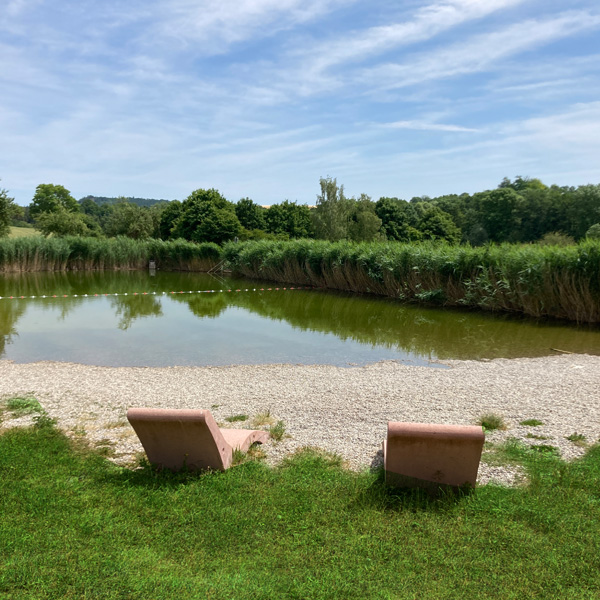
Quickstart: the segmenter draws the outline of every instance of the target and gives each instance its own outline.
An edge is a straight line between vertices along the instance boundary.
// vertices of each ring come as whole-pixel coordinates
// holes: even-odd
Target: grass
[[[267,411],[257,414],[253,417],[252,422],[252,426],[256,428],[261,427],[275,425],[275,418],[271,414],[269,409]]]
[[[246,421],[249,418],[248,415],[242,414],[236,414],[238,415],[234,415],[227,417],[225,417],[225,421],[229,422],[229,423]]]
[[[440,243],[372,243],[328,242],[302,239],[288,242],[254,241],[225,245],[223,255],[235,271],[245,276],[295,284],[382,295],[407,301],[446,306],[462,306],[494,311],[516,312],[535,317],[552,317],[584,323],[600,323],[600,241],[586,241],[574,246],[552,246],[505,244],[473,248],[469,246],[452,246]]]
[[[273,425],[269,426],[269,432],[270,438],[276,441],[282,441],[286,434],[286,427],[283,421],[279,420]]]
[[[31,227],[15,227],[11,226],[10,231],[8,237],[10,238],[25,237],[29,237],[36,236],[41,237],[41,233],[37,230]]]
[[[516,488],[487,485],[466,496],[431,499],[422,493],[387,490],[380,472],[352,473],[320,453],[303,451],[274,469],[252,459],[226,472],[198,475],[158,472],[145,465],[135,471],[117,467],[92,450],[68,439],[49,424],[43,427],[11,430],[0,436],[0,598],[39,599],[229,599],[389,599],[430,598],[459,599],[596,598],[600,593],[600,446],[590,448],[583,459],[567,465],[551,454],[512,444],[505,451],[527,467],[529,486]]]
[[[15,397],[9,398],[6,402],[6,409],[11,412],[13,417],[18,417],[30,414],[43,412],[41,406],[35,397],[26,396],[24,397]]]
[[[529,426],[534,427],[543,425],[543,422],[537,419],[528,419],[523,421],[522,422],[521,420],[520,425],[525,426]]]
[[[572,442],[576,445],[580,446],[584,446],[587,444],[586,435],[582,434],[576,432],[568,436],[566,436],[566,439]]]
[[[508,428],[502,416],[490,413],[482,415],[479,419],[478,424],[482,426],[485,431],[500,430],[504,430]]]
[[[151,259],[155,261],[157,268],[167,270],[207,271],[221,260],[221,250],[218,245],[211,243],[198,244],[181,240],[167,242],[155,239],[137,240],[124,237],[106,239],[98,238],[24,236],[0,239],[0,272],[49,271],[111,269],[147,269]]]

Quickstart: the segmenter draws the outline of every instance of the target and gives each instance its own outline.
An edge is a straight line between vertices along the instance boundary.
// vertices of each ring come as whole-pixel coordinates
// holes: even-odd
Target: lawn
[[[11,226],[10,231],[8,236],[9,238],[24,237],[37,236],[41,236],[41,233],[37,229],[26,227],[15,227]]]
[[[513,443],[501,449],[507,459],[520,462],[528,470],[529,485],[518,488],[485,485],[469,495],[430,498],[420,493],[386,489],[381,472],[354,473],[344,469],[338,459],[308,450],[297,454],[275,469],[253,459],[222,473],[176,474],[158,472],[147,465],[135,470],[116,466],[98,452],[66,437],[42,414],[34,427],[6,430],[0,437],[0,599],[198,599],[293,599],[510,598],[600,598],[600,445],[592,446],[582,460],[567,465],[550,453],[538,453]]]

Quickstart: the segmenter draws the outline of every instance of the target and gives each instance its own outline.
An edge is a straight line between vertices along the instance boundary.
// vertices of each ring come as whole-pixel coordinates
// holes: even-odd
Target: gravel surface
[[[115,463],[132,464],[143,450],[124,415],[129,407],[209,408],[220,426],[252,427],[252,418],[265,413],[285,423],[287,436],[280,442],[269,441],[264,448],[269,463],[274,464],[301,447],[313,446],[341,455],[353,470],[381,465],[381,445],[388,420],[460,424],[474,424],[485,412],[503,416],[509,429],[486,433],[487,441],[498,442],[514,436],[532,445],[545,444],[557,447],[568,461],[582,455],[586,448],[565,438],[575,433],[584,435],[587,442],[596,443],[600,437],[600,356],[570,354],[540,358],[502,359],[487,361],[444,361],[445,368],[418,367],[387,361],[360,367],[344,368],[320,365],[309,366],[284,364],[255,366],[142,368],[114,368],[50,362],[19,364],[0,359],[0,399],[16,396],[33,395],[68,434],[83,436],[93,445],[112,445]],[[494,465],[484,454],[477,481],[481,484],[491,481],[511,485],[519,482],[520,469]],[[6,410],[2,427],[25,425],[31,418],[12,419]],[[226,423],[225,418],[242,413],[250,417],[246,422]],[[519,425],[525,419],[536,419],[544,423],[535,427]]]

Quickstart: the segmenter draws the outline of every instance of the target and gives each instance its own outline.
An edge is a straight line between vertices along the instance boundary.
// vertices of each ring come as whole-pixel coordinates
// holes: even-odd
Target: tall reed
[[[406,300],[449,306],[466,306],[491,310],[523,313],[530,316],[562,318],[582,323],[600,323],[600,243],[589,241],[570,247],[526,245],[492,245],[476,248],[429,243],[417,244],[384,243],[354,244],[347,242],[329,243],[321,241],[297,240],[288,242],[261,241],[226,245],[223,255],[236,271],[244,276],[358,292],[378,294]]]
[[[135,240],[125,237],[105,239],[75,237],[49,238],[33,237],[5,238],[0,239],[0,272],[19,272],[42,271],[114,269],[147,269],[150,260],[154,260],[158,269],[173,270],[206,271],[218,264],[221,258],[221,248],[213,243],[197,244],[181,240],[172,241],[150,240]]]

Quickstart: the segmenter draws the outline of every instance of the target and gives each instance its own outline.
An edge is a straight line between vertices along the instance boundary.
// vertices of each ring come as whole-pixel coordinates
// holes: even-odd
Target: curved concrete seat
[[[389,484],[404,487],[419,487],[434,491],[448,487],[456,489],[466,486],[475,487],[478,469],[485,437],[481,426],[466,426],[397,422],[388,422],[388,435],[383,444],[385,477]]]
[[[132,408],[127,411],[127,418],[141,441],[150,463],[176,471],[185,467],[190,470],[202,470],[206,469],[223,470],[230,468],[234,450],[247,451],[253,443],[264,443],[268,438],[268,432],[260,430],[234,429],[219,429],[209,410]]]

